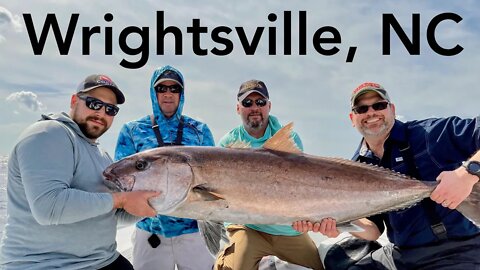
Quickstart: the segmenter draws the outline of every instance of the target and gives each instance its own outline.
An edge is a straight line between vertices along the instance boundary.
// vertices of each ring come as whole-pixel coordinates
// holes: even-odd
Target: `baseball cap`
[[[389,102],[390,102],[390,99],[388,94],[384,87],[379,84],[371,82],[366,82],[361,84],[358,87],[353,90],[351,97],[351,108],[352,106],[353,108],[356,103],[356,99],[360,96],[366,93],[371,91],[375,92],[383,99]]]
[[[242,101],[250,94],[255,92],[261,95],[265,98],[269,99],[269,94],[266,86],[263,81],[257,80],[250,80],[241,84],[237,95],[237,99],[238,101]]]
[[[125,98],[123,94],[117,86],[108,76],[100,74],[92,74],[87,77],[81,82],[77,88],[77,93],[85,93],[91,90],[101,87],[105,87],[111,89],[114,93],[116,97],[117,101],[117,104],[122,104],[125,102]]]
[[[168,81],[173,81],[179,85],[183,88],[183,80],[180,75],[176,72],[172,70],[166,70],[160,75],[154,85],[154,88],[163,82]]]

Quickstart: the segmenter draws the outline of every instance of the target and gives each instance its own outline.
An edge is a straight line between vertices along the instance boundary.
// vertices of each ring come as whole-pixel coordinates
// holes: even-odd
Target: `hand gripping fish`
[[[105,182],[113,191],[152,190],[162,193],[149,201],[159,214],[193,219],[244,224],[291,224],[295,221],[304,220],[318,221],[328,217],[334,218],[339,227],[357,219],[409,207],[428,197],[438,183],[434,181],[420,181],[380,167],[338,158],[321,157],[301,153],[290,136],[293,124],[291,123],[280,130],[259,149],[206,147],[161,147],[132,155],[113,164],[104,171]],[[471,194],[457,209],[476,224],[480,225],[480,212],[478,208],[480,200],[480,185],[476,184]]]

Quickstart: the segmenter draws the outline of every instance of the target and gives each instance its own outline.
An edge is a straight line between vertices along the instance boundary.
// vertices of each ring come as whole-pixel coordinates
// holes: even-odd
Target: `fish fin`
[[[301,150],[296,146],[295,142],[291,136],[293,129],[293,122],[291,122],[283,127],[269,139],[265,143],[262,148],[273,150],[291,153],[297,153],[295,154],[301,153]]]
[[[347,232],[364,232],[365,230],[361,227],[357,225],[350,222],[350,223],[339,224],[337,225],[337,229],[340,233]]]
[[[480,205],[480,184],[476,183],[473,187],[472,191],[470,194],[456,209],[475,224],[476,225],[480,228],[480,213],[479,209]]]
[[[221,242],[222,240],[227,243],[229,241],[226,235],[226,231],[223,223],[216,222],[207,220],[198,220],[197,222],[201,234],[204,239],[208,249],[215,258],[220,250]]]
[[[249,142],[245,142],[240,140],[238,141],[237,141],[230,143],[224,147],[227,148],[241,148],[245,149],[247,148],[251,148],[251,146]]]
[[[365,170],[365,169],[378,171],[378,173],[388,173],[392,176],[399,177],[406,179],[413,180],[420,180],[413,177],[394,171],[393,170],[376,165],[371,164],[364,162],[352,161],[354,160],[337,157],[323,157],[321,158],[327,161],[332,161],[340,164],[341,165],[346,165],[350,167],[355,168],[359,170]],[[438,184],[433,181],[421,181],[425,184],[429,186],[435,186]]]
[[[192,188],[192,191],[196,193],[198,195],[205,201],[225,200],[225,198],[220,194],[215,192],[205,184],[201,184]]]

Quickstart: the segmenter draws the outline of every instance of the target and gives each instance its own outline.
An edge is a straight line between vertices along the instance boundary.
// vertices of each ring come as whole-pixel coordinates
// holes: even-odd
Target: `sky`
[[[267,0],[259,2],[251,0],[235,1],[92,1],[40,0],[36,1],[2,1],[0,8],[0,155],[9,155],[21,131],[40,118],[41,114],[61,111],[68,112],[70,99],[80,81],[90,74],[105,74],[111,77],[125,94],[126,99],[110,130],[99,139],[100,145],[113,154],[119,130],[123,123],[137,119],[152,112],[149,91],[150,78],[155,68],[169,64],[180,70],[185,78],[185,101],[184,114],[207,123],[217,141],[227,132],[241,123],[235,109],[237,92],[241,83],[250,79],[261,79],[268,87],[272,104],[271,114],[277,116],[283,124],[294,122],[296,130],[302,139],[306,153],[317,155],[350,158],[359,143],[360,136],[349,120],[350,105],[349,101],[352,90],[362,82],[371,81],[379,83],[387,89],[396,108],[397,116],[402,121],[456,115],[462,117],[474,117],[478,115],[480,92],[477,88],[480,66],[480,5],[477,0],[375,1],[318,0],[292,1]],[[40,36],[47,14],[54,14],[64,38],[73,13],[78,15],[77,25],[72,24],[73,38],[67,54],[61,56],[53,34],[49,31],[42,53],[35,56],[24,15],[31,16],[37,39]],[[389,36],[382,31],[383,14],[392,14],[410,39],[414,28],[412,17],[419,15],[420,55],[411,55],[392,29]],[[438,23],[434,33],[436,43],[447,50],[460,45],[464,50],[453,56],[442,56],[433,49],[427,37],[427,29],[435,17],[445,13],[455,13],[462,21],[445,20]],[[163,11],[165,27],[174,26],[182,31],[182,54],[175,56],[175,39],[170,34],[163,39],[157,36],[157,11]],[[320,44],[328,52],[336,47],[340,51],[333,55],[317,52],[316,33],[335,28],[342,42]],[[212,49],[224,50],[225,46],[212,40],[212,32],[220,26],[225,26],[233,30],[219,35],[232,41],[233,50],[225,56],[214,55]],[[253,56],[246,54],[237,30],[242,28],[249,43],[258,27],[265,27]],[[285,55],[284,50],[285,11],[291,11],[291,55]],[[306,55],[300,55],[301,25],[300,14],[302,10],[306,15]],[[208,30],[200,35],[200,44],[194,45],[195,36],[187,30],[195,21]],[[123,61],[138,62],[142,57],[148,57],[146,63],[137,68],[126,68],[119,64]],[[92,35],[89,41],[81,32],[98,27],[101,33]],[[390,40],[390,55],[383,55],[382,40]],[[346,61],[350,47],[357,47],[352,62]],[[144,49],[142,53],[128,53],[125,47],[134,48],[140,47]],[[165,53],[158,53],[156,46],[165,40]],[[201,56],[196,53],[197,46],[207,50],[207,55]],[[320,36],[325,39],[334,37],[334,33],[327,31]],[[131,33],[132,27],[143,29],[143,35]],[[112,55],[105,53],[111,39]],[[90,51],[85,54],[85,44],[89,44]],[[274,45],[277,49],[275,54],[270,50]]]

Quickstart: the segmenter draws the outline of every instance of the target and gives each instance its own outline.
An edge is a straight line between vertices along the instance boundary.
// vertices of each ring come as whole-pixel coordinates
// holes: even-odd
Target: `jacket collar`
[[[398,120],[395,120],[395,122],[385,143],[402,143],[407,141],[407,134],[406,130],[407,128],[406,124]],[[373,157],[373,154],[368,147],[363,137],[362,139],[353,158],[354,160],[358,159],[358,156]]]

